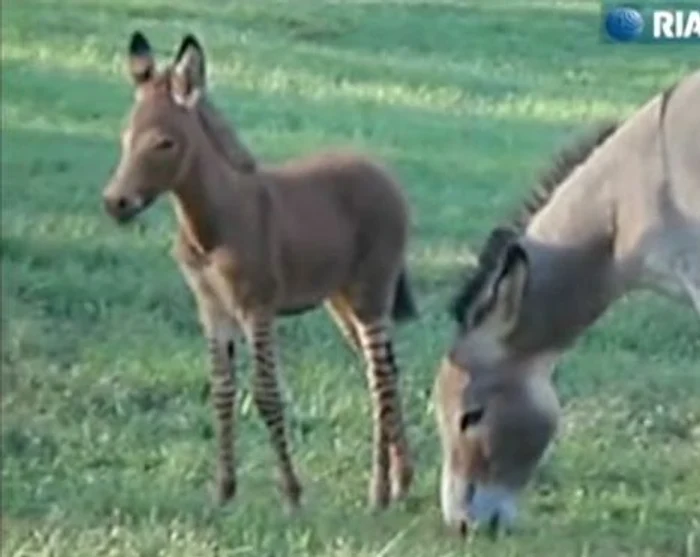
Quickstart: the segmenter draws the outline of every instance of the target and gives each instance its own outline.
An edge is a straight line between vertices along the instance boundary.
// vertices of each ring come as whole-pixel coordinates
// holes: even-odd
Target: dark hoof
[[[473,530],[470,526],[467,521],[462,520],[457,523],[448,525],[443,524],[441,530],[444,535],[452,538],[465,540],[473,535]]]
[[[412,467],[408,466],[405,466],[400,469],[395,471],[392,478],[391,495],[392,499],[397,501],[405,498],[408,494],[413,481],[414,473]]]
[[[213,498],[216,504],[222,506],[231,501],[235,498],[237,488],[236,481],[230,477],[226,479],[219,479],[212,488],[213,494]]]
[[[386,484],[381,485],[373,482],[370,488],[369,503],[369,507],[372,512],[379,512],[386,509],[389,506],[391,499],[390,487]]]
[[[287,512],[290,514],[295,514],[297,510],[301,507],[301,499],[303,490],[298,480],[288,481],[282,481],[282,491],[286,505]]]

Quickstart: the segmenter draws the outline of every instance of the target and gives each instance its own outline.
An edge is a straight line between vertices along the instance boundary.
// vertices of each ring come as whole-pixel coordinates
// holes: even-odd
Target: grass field
[[[216,556],[413,557],[487,555],[618,556],[700,556],[700,324],[688,309],[649,295],[638,295],[615,306],[562,362],[556,379],[567,412],[554,451],[525,497],[519,533],[495,544],[479,537],[467,543],[442,535],[437,504],[438,448],[429,396],[434,372],[453,330],[444,310],[475,250],[493,225],[515,208],[555,149],[598,118],[622,116],[698,63],[696,46],[615,46],[601,42],[597,1],[350,0],[346,1],[198,0],[6,0],[2,16],[2,556]],[[102,212],[100,193],[118,154],[118,132],[131,98],[122,57],[130,31],[142,28],[163,56],[170,56],[185,31],[198,32],[208,50],[216,100],[236,123],[245,141],[261,159],[273,161],[328,145],[350,144],[386,158],[402,178],[415,211],[410,266],[423,317],[396,332],[411,442],[418,457],[418,478],[410,501],[378,517],[366,511],[370,440],[369,404],[360,363],[351,357],[325,314],[318,312],[281,323],[282,355],[297,460],[306,490],[305,510],[294,519],[284,515],[273,481],[272,454],[245,387],[239,422],[240,488],[236,503],[219,510],[210,501],[206,487],[214,464],[211,410],[204,393],[209,371],[192,301],[168,253],[174,222],[168,203],[159,203],[134,227],[117,228]],[[238,368],[245,386],[249,375],[247,352]]]

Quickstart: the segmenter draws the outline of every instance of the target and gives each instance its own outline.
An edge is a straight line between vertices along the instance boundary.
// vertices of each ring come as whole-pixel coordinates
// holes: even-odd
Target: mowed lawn
[[[2,9],[2,556],[312,556],[316,557],[517,555],[588,556],[700,556],[700,324],[690,309],[650,295],[637,295],[616,305],[561,362],[556,379],[566,412],[555,447],[524,499],[519,533],[495,543],[478,536],[469,543],[443,535],[437,503],[439,455],[430,396],[434,373],[454,331],[445,308],[488,231],[515,209],[555,150],[601,118],[622,117],[697,64],[697,46],[625,46],[605,44],[600,37],[599,4],[595,1],[350,0],[346,1],[198,0],[7,0]],[[370,414],[361,363],[350,355],[327,316],[320,311],[280,323],[281,356],[296,459],[306,491],[304,511],[291,519],[283,511],[275,484],[272,454],[247,390],[250,373],[247,350],[238,365],[243,391],[239,412],[239,497],[223,510],[212,505],[207,489],[215,458],[205,349],[190,296],[168,252],[175,223],[168,202],[160,202],[134,226],[118,229],[103,213],[100,193],[119,154],[118,133],[133,94],[124,74],[124,51],[130,32],[144,30],[163,57],[171,56],[184,32],[196,31],[207,48],[215,98],[260,160],[275,161],[331,145],[350,145],[384,158],[403,180],[414,211],[409,261],[422,318],[397,330],[397,348],[410,437],[417,459],[417,480],[410,501],[376,517],[365,509],[370,455]]]

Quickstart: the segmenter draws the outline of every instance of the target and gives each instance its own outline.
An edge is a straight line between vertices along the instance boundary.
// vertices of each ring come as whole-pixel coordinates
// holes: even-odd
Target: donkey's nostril
[[[116,204],[116,208],[120,211],[122,211],[128,208],[128,203],[127,199],[122,197],[117,200]]]

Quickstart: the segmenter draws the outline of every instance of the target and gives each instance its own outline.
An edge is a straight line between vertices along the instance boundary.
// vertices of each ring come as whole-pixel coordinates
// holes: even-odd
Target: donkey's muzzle
[[[515,493],[507,489],[492,485],[473,485],[469,492],[467,504],[469,517],[471,521],[479,524],[486,529],[487,534],[494,539],[501,533],[506,533],[512,530],[517,514],[515,499]]]

